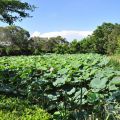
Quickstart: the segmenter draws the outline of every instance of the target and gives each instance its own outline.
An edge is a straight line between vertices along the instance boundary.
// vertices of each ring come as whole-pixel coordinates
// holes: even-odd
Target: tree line
[[[31,38],[29,32],[18,26],[13,26],[15,22],[19,20],[20,22],[23,18],[30,17],[31,17],[28,11],[34,11],[36,7],[34,5],[30,5],[29,3],[21,1],[22,0],[1,0],[0,5],[0,21],[7,23],[12,26],[5,27],[0,27],[0,56],[7,55],[31,55],[45,53],[56,53],[63,54],[68,53],[72,54],[77,53],[94,53],[105,54],[112,55],[110,54],[120,53],[120,24],[104,23],[96,28],[97,29],[93,31],[93,34],[81,40],[73,40],[72,42],[68,42],[65,38],[63,38],[60,36],[50,38],[46,38],[34,37]]]
[[[112,55],[110,54],[120,53],[120,24],[104,23],[102,25],[97,27],[96,30],[93,31],[93,34],[81,40],[74,39],[72,42],[69,42],[64,38],[60,36],[48,38],[34,37],[30,37],[30,35],[28,31],[18,26],[16,26],[0,27],[0,54],[1,56],[6,55],[38,55],[42,53],[54,53],[63,54],[67,53],[71,54],[80,53],[92,53],[105,54]]]

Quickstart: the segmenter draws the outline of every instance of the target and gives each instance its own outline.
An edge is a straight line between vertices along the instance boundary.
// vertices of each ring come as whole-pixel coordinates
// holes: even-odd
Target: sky
[[[29,31],[32,37],[33,36],[48,37],[52,37],[60,35],[63,37],[67,38],[68,41],[70,41],[74,39],[79,39],[79,40],[87,36],[88,35],[92,34],[93,31],[100,25],[104,22],[119,23],[120,23],[120,0],[21,0],[32,4],[33,4],[37,7],[34,12],[30,13],[33,17],[32,18],[28,18],[22,19],[24,20],[20,22],[16,22],[15,25],[20,26],[25,29]],[[6,26],[8,25],[1,22],[0,21],[0,26]]]

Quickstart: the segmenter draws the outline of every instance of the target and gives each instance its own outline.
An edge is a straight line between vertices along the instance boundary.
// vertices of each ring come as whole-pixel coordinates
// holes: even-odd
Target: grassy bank
[[[110,61],[110,65],[116,69],[116,70],[120,70],[120,55],[112,55],[114,56],[109,56]]]

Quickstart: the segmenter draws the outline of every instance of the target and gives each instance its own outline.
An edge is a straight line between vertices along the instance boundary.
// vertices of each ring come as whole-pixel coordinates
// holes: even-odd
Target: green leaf
[[[54,111],[54,115],[60,115],[60,111],[56,111],[55,113]]]
[[[81,98],[82,95],[82,98],[86,95],[88,91],[87,90],[86,88],[82,88],[82,92],[81,89],[75,93],[74,98],[74,99],[78,99]],[[81,93],[82,93],[82,94],[81,95]]]
[[[54,86],[60,87],[60,86],[65,84],[66,79],[64,78],[56,78],[58,79],[54,82],[53,83]]]
[[[87,94],[87,101],[91,103],[95,102],[95,101],[99,100],[100,95],[97,93],[93,93],[91,92]]]
[[[72,95],[76,90],[76,88],[72,88],[69,92],[67,92],[68,95]]]
[[[120,85],[120,77],[114,77],[110,82],[109,84],[112,85]]]
[[[90,83],[90,87],[92,87],[94,89],[104,89],[106,86],[106,84],[108,80],[107,78],[99,79],[101,78],[94,78]]]
[[[120,77],[114,77],[109,83],[108,88],[109,86],[109,90],[118,90],[120,88],[116,87],[120,85]]]
[[[50,94],[46,96],[48,97],[48,98],[52,100],[57,100],[57,96]]]
[[[110,85],[108,86],[110,91],[114,90],[118,90],[118,87],[114,86],[116,85],[112,85],[108,84]]]
[[[59,69],[58,74],[62,75],[67,73],[68,71],[68,69],[64,68],[60,70]]]
[[[102,67],[103,66],[107,65],[109,63],[109,59],[105,57],[105,59],[104,57],[98,65]]]

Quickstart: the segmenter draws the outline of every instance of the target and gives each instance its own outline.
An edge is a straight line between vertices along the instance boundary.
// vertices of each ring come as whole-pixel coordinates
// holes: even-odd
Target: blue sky
[[[21,0],[24,1],[31,3],[29,4],[33,4],[38,8],[32,13],[30,14],[34,17],[25,19],[21,22],[14,23],[17,25],[22,27],[30,32],[32,36],[36,36],[36,35],[44,37],[49,37],[57,35],[61,35],[69,39],[73,39],[75,38],[79,39],[88,35],[89,34],[91,34],[94,29],[96,29],[97,26],[102,24],[104,22],[120,23],[120,12],[119,14],[120,8],[120,0]],[[0,26],[5,26],[8,24],[2,24],[4,23],[0,22]]]

